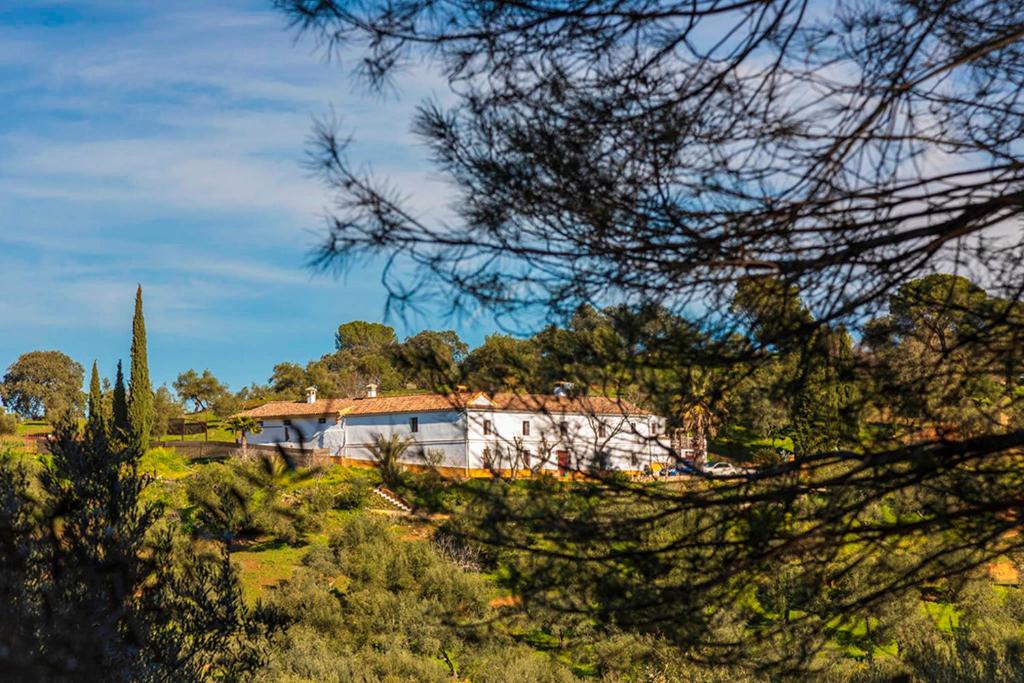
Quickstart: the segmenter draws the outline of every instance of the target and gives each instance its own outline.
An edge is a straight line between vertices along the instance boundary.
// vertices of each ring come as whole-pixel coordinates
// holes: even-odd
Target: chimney
[[[366,398],[377,398],[377,385],[373,383],[366,384]]]
[[[311,386],[306,388],[306,403],[315,403],[317,399],[317,387]]]

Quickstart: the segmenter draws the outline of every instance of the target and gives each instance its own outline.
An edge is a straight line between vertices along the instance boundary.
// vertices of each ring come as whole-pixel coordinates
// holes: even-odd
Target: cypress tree
[[[129,432],[129,427],[127,395],[122,367],[122,362],[118,359],[112,402],[112,423],[110,431],[111,436],[121,442],[126,438]]]
[[[153,420],[153,397],[148,370],[145,324],[143,314],[142,293],[141,284],[137,289],[133,322],[133,335],[131,349],[129,386],[128,397],[129,446],[138,453],[144,453],[148,447]]]
[[[102,444],[106,442],[107,430],[102,408],[102,395],[98,370],[96,361],[93,362],[88,399],[88,417],[85,436],[92,444]]]

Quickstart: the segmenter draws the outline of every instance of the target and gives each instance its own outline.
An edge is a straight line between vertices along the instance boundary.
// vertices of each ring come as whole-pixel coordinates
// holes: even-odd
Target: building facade
[[[469,476],[485,476],[496,472],[560,472],[600,470],[642,471],[646,465],[666,460],[670,447],[663,419],[621,400],[602,397],[572,397],[562,394],[538,395],[495,393],[422,394],[378,397],[372,389],[364,399],[317,399],[312,389],[306,401],[272,402],[241,414],[259,419],[263,431],[245,436],[250,444],[276,444],[293,448],[318,449],[343,462],[374,462],[371,446],[380,438],[397,437],[409,443],[402,460],[409,465],[430,465]]]

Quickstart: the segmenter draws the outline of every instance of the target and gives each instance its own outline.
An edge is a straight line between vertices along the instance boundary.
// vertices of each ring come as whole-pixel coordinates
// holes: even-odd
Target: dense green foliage
[[[722,537],[751,542],[775,521],[769,504],[735,517],[709,520],[698,515],[670,514],[657,525],[637,525],[650,511],[671,512],[670,500],[654,498],[646,505],[601,483],[480,481],[467,485],[435,479],[430,486],[447,493],[439,510],[457,513],[434,521],[437,530],[364,512],[345,517],[324,542],[313,524],[282,535],[270,520],[277,516],[293,521],[312,513],[326,523],[331,515],[308,508],[302,492],[317,487],[337,503],[351,479],[337,466],[324,472],[278,471],[271,483],[248,464],[195,466],[180,482],[189,492],[193,528],[201,535],[225,528],[210,524],[208,505],[227,499],[216,519],[267,520],[242,529],[246,562],[282,555],[290,566],[263,596],[268,619],[283,626],[266,644],[268,660],[259,680],[443,680],[453,675],[470,680],[572,680],[581,676],[608,681],[645,680],[770,681],[793,666],[810,681],[1012,680],[1019,676],[1017,650],[1024,634],[1024,613],[1018,587],[995,587],[983,573],[971,572],[874,594],[886,581],[901,576],[936,545],[925,533],[912,542],[860,550],[855,543],[836,555],[807,554],[817,560],[778,559],[724,581],[716,572],[690,577],[700,567],[719,566],[717,553],[731,553]],[[657,561],[641,554],[682,534],[691,542]],[[891,522],[893,511],[879,504],[863,512],[863,521]],[[508,525],[493,516],[495,499],[522,516]],[[593,523],[611,515],[624,527],[613,539]],[[555,517],[563,529],[538,535],[534,521]],[[577,541],[587,544],[582,554],[548,555],[554,547],[569,551]],[[194,493],[212,483],[222,487],[204,503]],[[702,590],[682,600],[679,592],[695,577]],[[665,619],[665,603],[683,611]],[[610,552],[613,563],[595,559]],[[912,514],[909,500],[900,514]],[[585,541],[575,534],[588,529]]]
[[[143,311],[142,290],[140,285],[136,293],[132,330],[132,339],[130,361],[130,374],[128,390],[128,406],[127,410],[129,430],[127,436],[127,443],[140,454],[147,450],[153,429],[154,414],[152,389],[149,376],[146,331]]]
[[[88,415],[85,430],[85,438],[94,443],[104,443],[108,440],[107,419],[103,410],[103,403],[101,386],[97,364],[94,360],[92,367],[87,404]]]
[[[93,623],[115,634],[108,649],[88,653],[81,665],[159,676],[168,662],[197,679],[258,666],[265,680],[567,680],[581,676],[610,680],[762,681],[796,670],[806,680],[1003,680],[1018,677],[1023,617],[1016,585],[996,590],[982,569],[989,561],[1017,567],[1014,519],[987,501],[1014,499],[1024,476],[1015,461],[977,460],[926,442],[928,431],[964,435],[1008,431],[1019,424],[1020,353],[1000,346],[1000,330],[985,323],[1004,303],[958,277],[936,276],[906,284],[858,340],[841,327],[819,323],[794,291],[769,278],[743,281],[731,308],[744,325],[718,339],[660,308],[580,308],[563,327],[549,326],[527,339],[495,335],[471,351],[451,332],[424,332],[401,342],[387,326],[349,322],[339,328],[334,352],[306,367],[278,365],[272,386],[231,393],[208,372],[193,378],[218,390],[189,396],[192,404],[232,406],[276,396],[297,398],[312,383],[325,395],[358,394],[369,381],[390,389],[476,389],[548,392],[556,381],[567,382],[571,392],[624,396],[669,417],[669,426],[719,439],[710,449],[789,473],[772,480],[643,484],[610,474],[589,481],[451,482],[435,471],[404,472],[399,461],[410,445],[397,437],[374,444],[380,473],[299,470],[277,457],[193,464],[169,451],[150,451],[143,462],[159,478],[153,486],[138,472],[137,443],[100,445],[124,401],[123,378],[105,391],[94,363],[83,444],[62,441],[51,464],[10,457],[9,526],[24,557],[52,558],[68,551],[79,569],[40,583],[41,565],[15,565],[6,588],[11,596],[27,595],[22,630],[10,634],[25,656],[11,665],[29,670],[55,651],[32,643],[69,625],[111,594],[70,597],[99,579],[89,573],[100,523],[124,542],[103,555],[118,559],[123,585],[146,585]],[[421,511],[442,514],[425,525],[402,520],[397,530],[364,510],[378,501],[369,490],[382,479]],[[822,452],[859,453],[919,441],[919,455],[889,468],[881,485],[858,460],[822,460]],[[88,496],[88,523],[62,514],[57,528],[74,528],[81,544],[64,547],[37,526],[52,510],[77,509],[77,496]],[[161,435],[183,407],[165,386],[151,393],[151,436]],[[982,335],[995,343],[992,355],[958,353],[959,344]],[[248,596],[265,600],[259,611],[247,612],[234,574],[240,567]],[[259,428],[253,418],[230,418],[223,423],[238,435]],[[124,649],[125,627],[145,634],[129,656]],[[68,611],[39,612],[55,590]],[[74,659],[82,645],[72,638],[56,656]],[[920,470],[936,463],[942,472],[919,485]],[[796,453],[792,467],[772,446],[779,443]],[[910,399],[924,391],[938,396],[932,403]],[[98,476],[100,450],[112,469]],[[232,568],[226,549],[243,562]]]
[[[183,401],[191,401],[196,412],[209,409],[213,403],[226,392],[226,387],[206,368],[200,376],[194,369],[190,369],[178,375],[173,384],[174,390],[179,398]]]
[[[111,449],[106,442],[77,439],[73,429],[65,427],[51,444],[51,458],[32,460],[5,453],[0,460],[0,530],[0,596],[7,612],[0,634],[0,669],[16,680],[205,680],[236,677],[259,665],[260,626],[241,601],[240,588],[226,552],[202,552],[163,517],[161,506],[143,501],[149,480],[138,471],[138,456],[130,449]]]
[[[116,374],[112,394],[111,425],[110,434],[116,438],[122,440],[126,440],[130,429],[128,410],[127,394],[122,367],[122,362],[118,360],[116,368]]]
[[[0,436],[13,435],[17,433],[18,421],[17,417],[14,413],[0,412]]]
[[[934,275],[905,283],[890,300],[889,313],[874,320],[867,326],[864,343],[873,356],[878,370],[873,375],[876,400],[906,431],[931,427],[949,435],[972,436],[988,433],[994,426],[1019,424],[1022,418],[1019,398],[1021,381],[1024,376],[1024,351],[1014,340],[1010,330],[1024,319],[1024,311],[1007,300],[989,294],[965,278],[951,275]]]
[[[549,658],[515,642],[492,621],[497,615],[487,606],[493,591],[483,575],[458,569],[427,541],[401,541],[386,521],[357,516],[331,537],[327,546],[313,549],[303,559],[301,568],[275,592],[267,607],[290,625],[274,640],[270,661],[260,680],[348,681],[353,680],[440,681],[459,679],[486,682],[571,681],[570,672]]]
[[[767,681],[793,666],[810,681],[1013,681],[1021,675],[1019,649],[1024,642],[1024,599],[1016,586],[996,587],[978,570],[875,592],[887,582],[903,576],[939,544],[927,533],[881,545],[854,543],[832,555],[810,546],[800,557],[780,557],[726,576],[709,569],[743,557],[727,540],[754,545],[769,525],[788,524],[773,501],[730,515],[714,507],[700,516],[676,510],[659,485],[646,485],[653,496],[644,504],[612,482],[480,481],[465,485],[421,474],[402,478],[408,495],[424,484],[441,493],[439,511],[453,512],[425,526],[360,510],[367,502],[368,470],[293,470],[279,460],[193,464],[166,451],[148,453],[142,465],[106,451],[101,458],[80,442],[64,441],[51,461],[4,454],[4,528],[10,530],[2,586],[20,615],[0,631],[18,657],[4,661],[5,669],[52,680],[79,678],[98,667],[131,673],[132,680],[158,679],[173,665],[176,680],[204,680],[250,669],[259,680],[381,680],[566,681],[584,677],[608,681],[646,680]],[[290,558],[255,613],[242,606],[235,571],[215,549],[227,538],[249,562],[278,555]],[[894,515],[918,518],[928,509],[924,491],[863,509],[860,523],[894,523]],[[147,586],[113,601],[94,573],[93,545],[101,543],[104,562],[116,559],[117,583]],[[49,510],[67,510],[61,522],[79,541],[59,545],[37,526]],[[110,638],[97,650],[93,636],[67,637],[84,615]],[[160,508],[145,502],[155,490],[181,527],[161,521]],[[828,500],[803,500],[815,519],[828,519]],[[689,541],[666,556],[644,553],[681,536]],[[28,543],[41,566],[8,561]],[[64,608],[56,613],[33,611],[57,593]],[[66,569],[41,583],[37,573],[56,562]],[[125,649],[127,633],[139,632],[144,640]],[[615,518],[621,529],[610,537],[604,519]],[[537,534],[544,519],[558,519],[558,526]],[[159,486],[139,475],[153,467]],[[1013,554],[1008,562],[1024,569],[1024,558]],[[964,534],[991,523],[978,519]],[[60,669],[60,661],[76,663],[73,671]],[[639,523],[656,512],[658,524]],[[244,567],[242,581],[257,579]]]
[[[33,351],[22,355],[9,367],[0,382],[0,397],[7,408],[25,418],[39,418],[45,416],[52,421],[57,421],[69,414],[78,415],[83,405],[82,386],[84,371],[81,365],[59,351]]]
[[[437,331],[425,330],[406,339],[402,344],[398,345],[395,354],[395,364],[404,382],[420,387],[444,391],[453,391],[460,380],[459,366],[468,352],[468,347],[453,330]]]
[[[150,439],[157,439],[167,434],[170,420],[183,418],[184,412],[181,404],[166,386],[160,386],[152,393],[152,421],[150,427]]]
[[[320,530],[327,512],[333,509],[357,509],[367,501],[367,485],[359,479],[334,486],[320,486],[316,472],[297,473],[280,457],[263,455],[257,459],[207,465],[184,480],[184,487],[190,509],[189,513],[194,531],[209,537],[235,539],[269,538],[276,542],[296,543],[306,535]]]

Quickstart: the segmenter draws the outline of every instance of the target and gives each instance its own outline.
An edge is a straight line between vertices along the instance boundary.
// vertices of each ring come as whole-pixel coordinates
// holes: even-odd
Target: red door
[[[570,456],[568,451],[561,450],[556,452],[558,468],[560,475],[565,475],[571,467]]]

